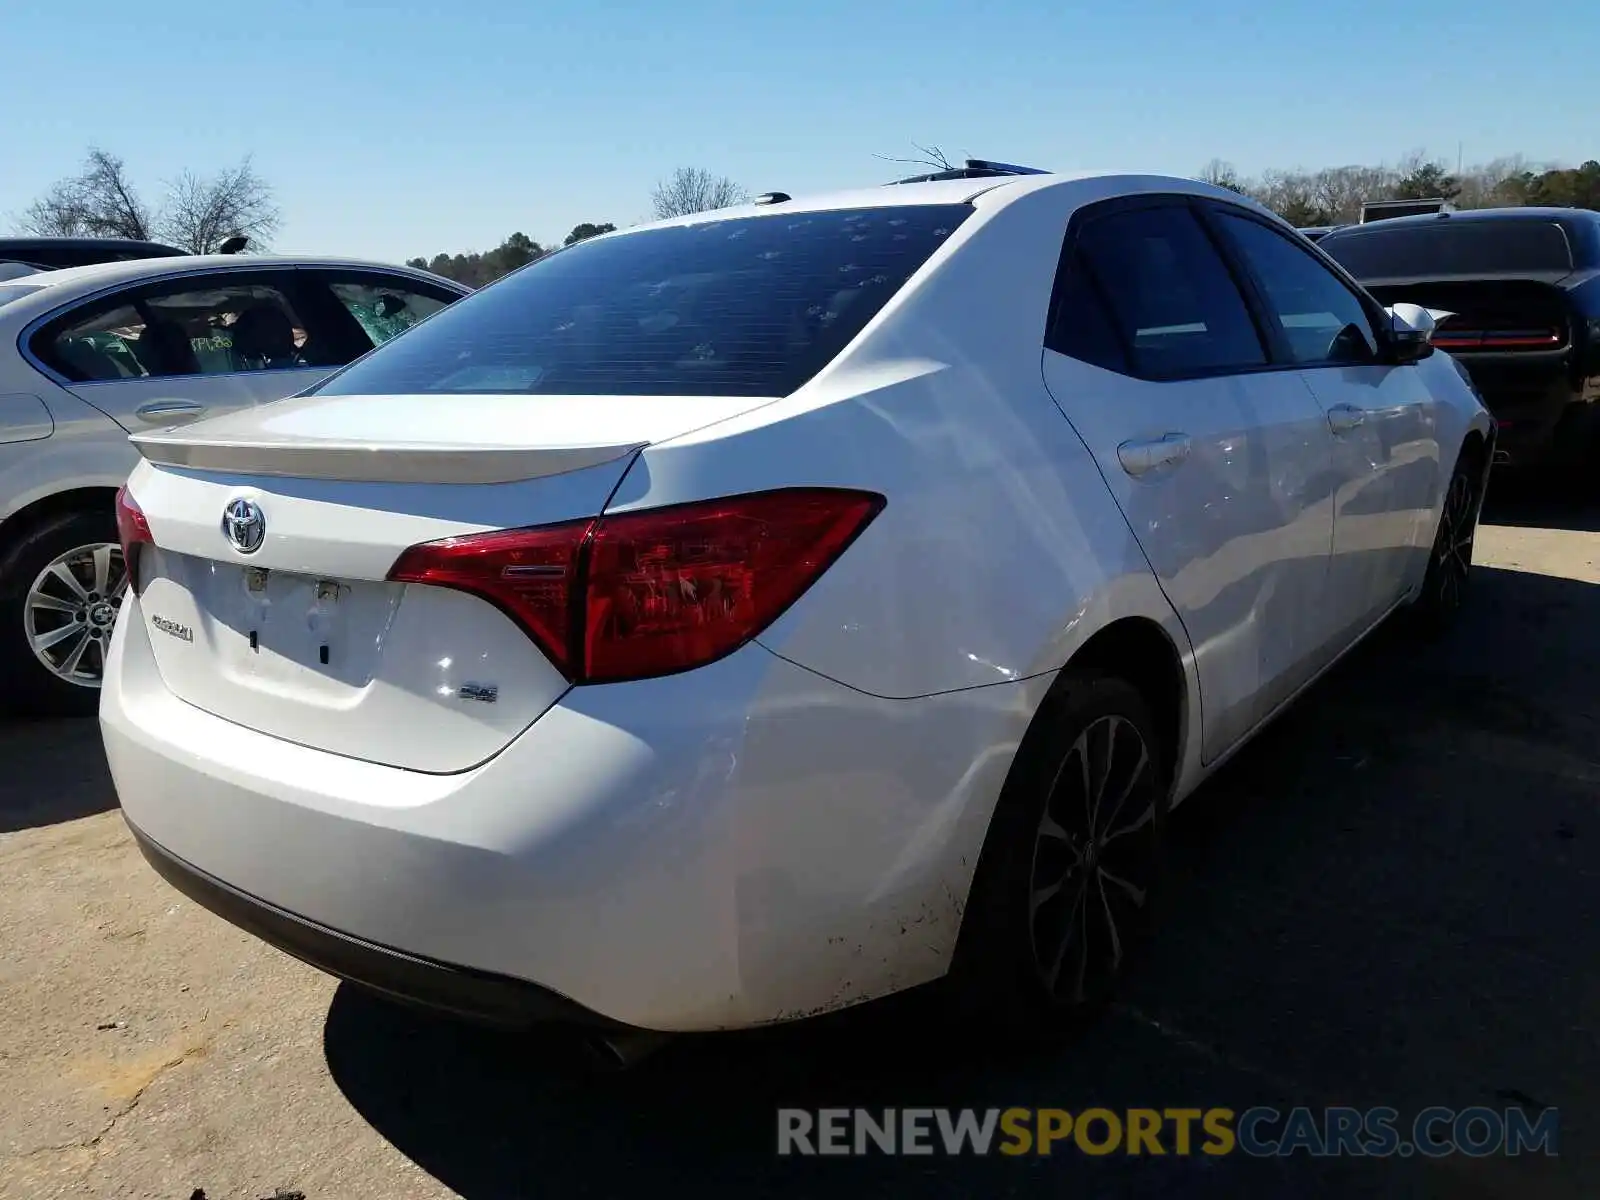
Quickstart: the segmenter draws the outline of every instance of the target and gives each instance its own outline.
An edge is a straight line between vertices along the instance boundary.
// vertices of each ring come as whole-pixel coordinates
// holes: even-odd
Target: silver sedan
[[[17,713],[89,713],[96,708],[106,645],[126,583],[114,518],[114,494],[139,458],[127,437],[287,397],[311,385],[466,293],[462,285],[415,269],[333,258],[217,255],[148,259],[24,274],[0,281],[0,707]]]

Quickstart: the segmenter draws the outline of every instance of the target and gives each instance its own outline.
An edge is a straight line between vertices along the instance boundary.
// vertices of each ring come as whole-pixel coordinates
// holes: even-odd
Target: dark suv
[[[1531,207],[1475,210],[1391,219],[1335,230],[1320,240],[1319,247],[1349,270],[1382,303],[1410,302],[1451,314],[1440,319],[1433,343],[1456,358],[1468,373],[1500,427],[1497,457],[1513,465],[1571,466],[1591,471],[1600,458],[1600,211]]]

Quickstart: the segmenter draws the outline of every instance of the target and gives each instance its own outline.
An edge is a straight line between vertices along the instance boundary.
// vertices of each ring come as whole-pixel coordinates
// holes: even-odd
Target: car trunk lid
[[[482,598],[448,588],[388,581],[395,560],[412,545],[496,529],[550,524],[600,515],[642,445],[710,424],[765,402],[746,398],[458,396],[304,397],[134,440],[146,459],[130,478],[129,492],[144,514],[154,545],[138,548],[139,605],[158,670],[168,689],[190,704],[258,731],[333,752],[428,772],[462,771],[493,755],[560,697],[569,682],[510,616]]]

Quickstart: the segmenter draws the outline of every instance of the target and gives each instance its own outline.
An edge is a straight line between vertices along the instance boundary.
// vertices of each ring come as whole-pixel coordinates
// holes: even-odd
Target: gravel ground
[[[599,1078],[580,1067],[567,1041],[503,1038],[387,1008],[254,942],[170,891],[141,861],[116,812],[93,721],[0,726],[0,1052],[0,1196],[244,1200],[302,1191],[308,1200],[632,1195],[684,1182],[703,1195],[808,1197],[829,1186],[846,1195],[1401,1196],[1575,1197],[1600,1195],[1600,920],[1600,878],[1586,851],[1599,844],[1600,712],[1592,682],[1600,665],[1600,534],[1595,512],[1513,497],[1495,502],[1482,533],[1472,614],[1446,643],[1420,649],[1384,630],[1216,778],[1180,813],[1174,903],[1161,942],[1112,1015],[1073,1042],[1024,1054],[953,1042],[930,1024],[916,998],[774,1032],[675,1042],[625,1075]],[[1561,1157],[1373,1161],[1115,1158],[779,1160],[772,1154],[776,1105],[1151,1106],[1386,1104],[1401,1110],[1514,1102],[1561,1108]]]

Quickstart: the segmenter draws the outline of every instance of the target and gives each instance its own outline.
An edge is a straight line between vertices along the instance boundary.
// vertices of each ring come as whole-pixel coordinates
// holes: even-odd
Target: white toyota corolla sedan
[[[937,980],[1007,1020],[1049,1023],[1102,1001],[1144,929],[1167,811],[1384,618],[1408,605],[1436,624],[1461,602],[1495,428],[1454,361],[1431,348],[1426,311],[1388,312],[1294,230],[1240,196],[1197,182],[1146,175],[1055,175],[980,164],[933,179],[805,200],[786,197],[606,235],[552,255],[462,300],[298,397],[136,439],[142,457],[118,503],[132,587],[115,628],[100,706],[106,749],[126,818],[157,871],[204,906],[328,972],[415,1002],[501,1023],[572,1017],[615,1029],[689,1032],[783,1022]]]

